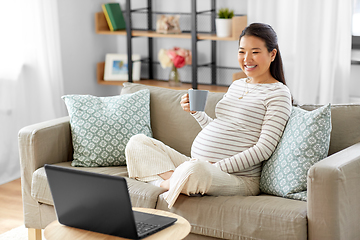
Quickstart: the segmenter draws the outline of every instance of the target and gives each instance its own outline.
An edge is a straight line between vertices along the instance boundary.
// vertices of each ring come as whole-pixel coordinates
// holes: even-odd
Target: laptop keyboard
[[[136,225],[138,234],[140,235],[148,231],[158,227],[158,225],[154,225],[142,222],[137,222]]]

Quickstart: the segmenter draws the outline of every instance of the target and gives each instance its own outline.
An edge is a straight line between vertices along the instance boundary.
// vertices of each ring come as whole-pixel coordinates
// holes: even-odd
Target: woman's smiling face
[[[267,81],[271,77],[270,70],[270,66],[271,62],[275,59],[276,53],[276,49],[274,49],[270,52],[268,51],[266,46],[265,41],[260,38],[253,36],[248,36],[246,35],[241,38],[239,47],[238,58],[239,64],[244,73],[249,77],[253,78],[257,82]]]

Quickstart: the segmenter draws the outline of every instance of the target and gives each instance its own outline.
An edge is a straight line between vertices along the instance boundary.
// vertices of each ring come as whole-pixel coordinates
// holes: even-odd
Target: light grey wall
[[[101,4],[108,1],[100,0],[58,0],[58,4],[60,31],[60,37],[62,60],[64,83],[64,90],[65,94],[89,94],[97,96],[110,96],[119,94],[121,87],[113,86],[106,86],[97,84],[96,75],[96,66],[97,62],[105,61],[105,53],[117,51],[117,39],[111,36],[95,34],[95,13],[102,11]]]

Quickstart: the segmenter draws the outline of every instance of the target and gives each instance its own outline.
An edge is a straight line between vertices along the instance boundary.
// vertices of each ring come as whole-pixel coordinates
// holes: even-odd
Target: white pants
[[[129,177],[140,181],[147,182],[162,179],[157,175],[163,173],[173,170],[174,172],[170,179],[170,190],[163,195],[168,204],[168,207],[171,208],[181,192],[189,195],[198,193],[212,195],[241,195],[246,196],[259,194],[259,177],[242,177],[226,173],[208,162],[190,158],[180,153],[161,142],[155,139],[146,136],[141,133],[132,137],[127,144],[125,151]]]

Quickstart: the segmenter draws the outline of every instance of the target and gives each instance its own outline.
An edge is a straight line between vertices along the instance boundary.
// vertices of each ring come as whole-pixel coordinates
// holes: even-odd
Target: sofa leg
[[[28,229],[28,240],[42,240],[42,231],[41,229],[29,228]]]

